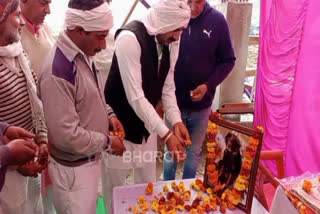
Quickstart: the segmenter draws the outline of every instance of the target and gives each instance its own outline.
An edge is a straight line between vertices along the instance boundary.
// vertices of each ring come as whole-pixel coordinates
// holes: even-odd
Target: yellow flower
[[[151,209],[156,212],[157,212],[159,207],[159,203],[155,200],[152,200],[151,203]]]
[[[169,192],[169,187],[166,183],[164,186],[163,184],[163,192]]]
[[[146,203],[146,199],[145,196],[141,195],[138,197],[138,202],[139,204]]]

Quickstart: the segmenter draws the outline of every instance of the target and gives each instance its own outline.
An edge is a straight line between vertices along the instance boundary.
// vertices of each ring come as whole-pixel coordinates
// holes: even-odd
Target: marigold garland
[[[254,136],[251,136],[248,141],[248,144],[244,153],[244,156],[240,173],[236,180],[233,188],[224,190],[221,197],[221,201],[220,206],[220,211],[224,213],[228,207],[228,209],[233,209],[239,204],[241,200],[242,192],[246,190],[249,184],[249,179],[252,166],[256,153],[259,143],[259,139]],[[207,174],[209,182],[214,186],[208,191],[212,191],[212,194],[221,190],[222,187],[218,179],[219,172],[216,168],[215,160],[221,153],[221,149],[216,141],[216,136],[219,131],[217,124],[209,121],[207,132]],[[260,126],[255,128],[261,132],[265,130]],[[216,116],[220,117],[219,115]]]

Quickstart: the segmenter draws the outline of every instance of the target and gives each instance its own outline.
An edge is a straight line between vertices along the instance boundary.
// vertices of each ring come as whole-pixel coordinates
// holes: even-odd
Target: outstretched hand
[[[17,139],[9,142],[7,145],[9,147],[11,154],[11,159],[10,157],[9,165],[20,165],[32,160],[38,155],[38,147],[34,142],[27,140],[21,139]]]
[[[118,119],[116,116],[114,116],[109,119],[109,122],[112,133],[112,135],[114,135],[120,137],[121,140],[123,140],[125,136],[125,132],[122,124]]]
[[[188,147],[192,144],[190,136],[188,131],[186,127],[182,122],[177,122],[173,127],[174,133],[175,135],[181,143],[181,144],[187,148]]]
[[[180,163],[186,160],[186,154],[184,146],[181,143],[175,135],[171,135],[169,139],[168,139],[166,144],[168,149],[171,154],[171,155],[176,163]]]
[[[35,137],[35,135],[31,133],[20,127],[14,126],[9,126],[6,131],[5,134],[5,144],[7,144],[11,141],[17,139],[31,139]]]

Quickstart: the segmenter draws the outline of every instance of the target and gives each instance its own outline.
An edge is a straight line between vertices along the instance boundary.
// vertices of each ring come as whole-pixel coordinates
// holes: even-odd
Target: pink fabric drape
[[[313,151],[318,151],[320,148],[320,138],[317,140],[314,136],[316,128],[316,118],[320,118],[320,111],[316,112],[316,106],[315,102],[319,103],[319,96],[315,95],[316,91],[320,91],[320,76],[317,77],[317,71],[320,71],[320,58],[314,61],[315,50],[320,48],[319,44],[320,38],[319,34],[320,30],[319,19],[319,0],[261,0],[260,41],[256,94],[256,98],[255,125],[259,125],[263,126],[265,130],[263,146],[264,150],[280,149],[284,151],[286,159],[286,175],[297,175],[307,170],[314,171],[320,171],[320,162],[317,163]],[[273,172],[275,172],[275,162],[266,162],[267,167]],[[316,47],[312,47],[315,41],[319,45]],[[317,19],[317,25],[313,22]],[[310,41],[310,35],[314,38]],[[314,109],[311,115],[310,109]],[[313,149],[318,146],[318,150]],[[302,108],[300,103],[303,103]]]
[[[320,0],[309,0],[303,35],[301,42],[299,58],[297,62],[297,69],[295,77],[295,82],[293,92],[289,121],[287,150],[286,157],[286,169],[287,175],[292,176],[298,175],[305,171],[316,172],[320,172],[320,130],[319,126],[320,116],[320,11]]]

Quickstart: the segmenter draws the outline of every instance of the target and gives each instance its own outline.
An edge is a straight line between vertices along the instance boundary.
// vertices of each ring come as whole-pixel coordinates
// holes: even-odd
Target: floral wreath
[[[250,173],[254,159],[259,143],[259,137],[251,136],[248,142],[248,146],[246,147],[240,173],[237,178],[234,184],[233,188],[224,190],[221,196],[221,208],[225,210],[226,208],[233,209],[240,203],[242,194],[247,188],[249,184]],[[216,158],[222,153],[221,149],[219,145],[216,141],[216,137],[219,131],[217,124],[209,120],[207,131],[207,173],[208,181],[213,185],[212,192],[217,192],[222,190],[222,186],[218,180],[219,172],[217,169]],[[220,118],[220,114],[214,112],[214,116]],[[258,130],[263,132],[263,127],[257,127]]]

